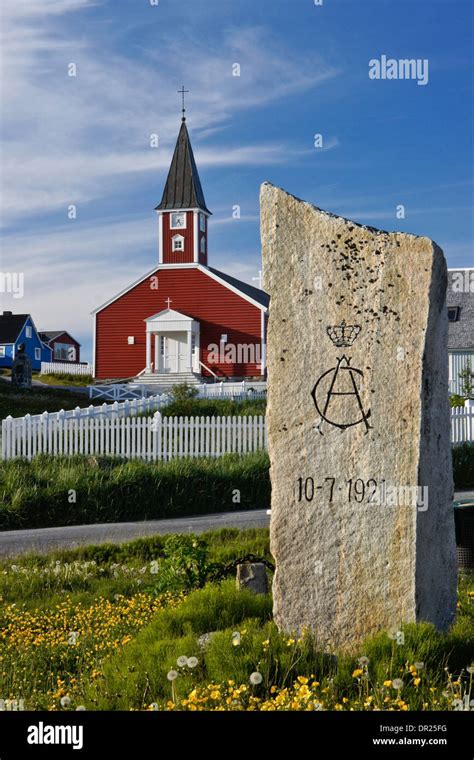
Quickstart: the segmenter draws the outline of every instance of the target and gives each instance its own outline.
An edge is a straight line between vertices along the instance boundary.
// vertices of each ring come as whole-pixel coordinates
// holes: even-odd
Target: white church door
[[[163,368],[166,373],[178,373],[186,371],[187,351],[187,332],[177,332],[168,334],[164,340]]]

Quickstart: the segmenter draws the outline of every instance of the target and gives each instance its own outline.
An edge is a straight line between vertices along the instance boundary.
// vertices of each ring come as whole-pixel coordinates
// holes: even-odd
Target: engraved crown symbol
[[[336,347],[350,347],[354,342],[358,336],[361,330],[361,326],[357,325],[346,325],[345,320],[343,320],[340,325],[332,326],[328,326],[326,329],[329,337]]]

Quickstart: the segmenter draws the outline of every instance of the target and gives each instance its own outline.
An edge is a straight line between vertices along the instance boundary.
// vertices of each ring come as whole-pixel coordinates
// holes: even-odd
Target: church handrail
[[[206,365],[201,361],[199,361],[199,366],[203,367],[205,369],[214,377],[214,381],[217,381],[218,377],[218,375]]]

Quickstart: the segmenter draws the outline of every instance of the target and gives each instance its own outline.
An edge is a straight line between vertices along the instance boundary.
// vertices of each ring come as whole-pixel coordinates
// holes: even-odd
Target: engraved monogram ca
[[[370,409],[364,410],[360,392],[363,385],[364,375],[363,371],[351,365],[351,358],[344,354],[340,357],[336,357],[336,365],[324,372],[317,380],[311,393],[315,406],[320,418],[315,427],[322,436],[324,422],[343,431],[351,427],[361,424],[365,425],[365,434],[372,428],[368,421],[371,414]],[[360,325],[346,325],[344,319],[340,325],[328,326],[326,331],[333,344],[338,348],[349,348],[357,338],[361,330]],[[341,401],[345,402],[341,408]]]

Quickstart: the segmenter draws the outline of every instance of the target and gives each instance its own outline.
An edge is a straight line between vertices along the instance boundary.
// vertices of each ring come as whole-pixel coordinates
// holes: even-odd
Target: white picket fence
[[[451,441],[453,445],[465,442],[470,442],[474,441],[474,406],[467,405],[464,407],[453,407],[451,410]]]
[[[169,395],[163,394],[152,397],[86,408],[13,418],[9,417],[2,421],[1,454],[3,460],[19,457],[31,458],[39,453],[58,454],[102,454],[149,459],[166,459],[176,456],[217,456],[229,452],[246,453],[267,446],[266,420],[264,416],[242,417],[163,417],[155,412],[169,403]],[[474,407],[451,409],[451,441],[453,445],[474,441]],[[154,417],[145,416],[154,411]]]
[[[249,381],[241,382],[230,382],[204,383],[193,386],[197,391],[197,398],[227,398],[231,399],[254,398],[266,398],[266,381],[257,381],[253,383]],[[89,386],[89,398],[100,398],[118,400],[129,398],[140,398],[156,394],[156,386],[139,383],[118,384],[93,385]]]
[[[77,407],[71,410],[61,410],[57,412],[46,412],[36,415],[26,415],[20,418],[8,417],[2,421],[1,436],[1,454],[3,460],[23,455],[15,451],[32,451],[37,445],[33,440],[40,435],[39,430],[54,430],[71,420],[75,420],[120,419],[142,415],[159,410],[170,402],[167,393],[155,396],[133,400],[127,400],[121,403],[117,402],[110,404],[104,402],[101,406]]]
[[[40,415],[39,419],[31,416],[22,418],[21,425],[11,424],[17,422],[10,418],[2,422],[2,459],[10,459],[18,457],[29,459],[40,454],[61,455],[109,455],[148,460],[166,460],[178,457],[217,457],[227,453],[243,454],[267,448],[266,417],[163,417],[157,411],[153,417],[122,417],[117,414],[111,415],[60,417],[52,415]]]
[[[62,374],[85,375],[92,375],[92,365],[88,363],[79,364],[63,362],[41,362],[41,374]]]

